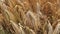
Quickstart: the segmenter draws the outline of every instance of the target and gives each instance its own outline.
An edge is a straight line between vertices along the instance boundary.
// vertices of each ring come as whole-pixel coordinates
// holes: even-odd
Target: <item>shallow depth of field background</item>
[[[60,34],[60,0],[0,0],[0,34]]]

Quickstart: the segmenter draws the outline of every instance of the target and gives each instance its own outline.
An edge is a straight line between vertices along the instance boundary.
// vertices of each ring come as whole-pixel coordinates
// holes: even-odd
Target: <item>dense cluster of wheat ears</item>
[[[0,34],[60,34],[60,0],[0,0]],[[4,32],[1,32],[2,31]]]

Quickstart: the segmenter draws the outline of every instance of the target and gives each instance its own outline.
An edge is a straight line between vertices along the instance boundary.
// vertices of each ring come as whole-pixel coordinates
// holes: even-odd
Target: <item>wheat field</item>
[[[60,0],[0,0],[0,34],[60,34]]]

